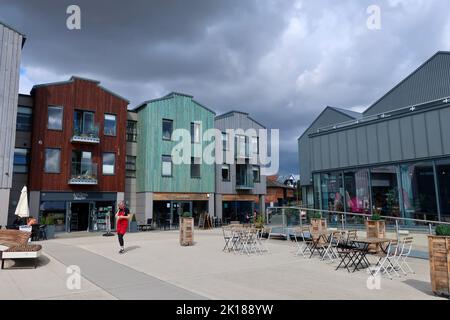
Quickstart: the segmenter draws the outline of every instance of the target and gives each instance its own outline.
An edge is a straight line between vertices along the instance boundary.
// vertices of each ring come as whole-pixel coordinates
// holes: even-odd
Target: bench
[[[37,268],[37,258],[40,256],[42,247],[41,245],[32,245],[28,244],[28,241],[31,236],[31,232],[25,232],[17,230],[0,230],[0,249],[1,269],[4,269],[4,261],[8,259],[34,259],[35,263],[33,268]]]

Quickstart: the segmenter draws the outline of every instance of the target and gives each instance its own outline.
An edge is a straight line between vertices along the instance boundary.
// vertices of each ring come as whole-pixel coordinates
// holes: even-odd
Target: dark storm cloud
[[[22,63],[24,74],[21,80],[21,92],[27,92],[33,84],[65,80],[73,74],[97,79],[105,86],[132,101],[131,106],[171,91],[179,91],[191,94],[199,101],[220,113],[235,108],[251,113],[253,117],[270,128],[280,128],[281,144],[281,172],[287,173],[299,171],[296,140],[326,105],[347,108],[365,108],[438,50],[449,50],[450,24],[447,18],[449,6],[446,1],[414,0],[358,1],[346,0],[339,1],[237,0],[123,1],[0,0],[0,20],[16,27],[28,35]],[[78,4],[82,11],[82,31],[69,31],[66,27],[66,7],[71,4]],[[367,7],[373,4],[381,7],[381,30],[373,31],[366,27]]]

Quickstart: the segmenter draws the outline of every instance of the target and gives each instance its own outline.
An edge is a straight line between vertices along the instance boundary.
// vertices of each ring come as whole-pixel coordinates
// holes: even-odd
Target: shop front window
[[[55,224],[55,232],[65,232],[66,208],[66,203],[63,201],[46,201],[42,202],[41,201],[40,210],[39,222],[42,224]]]
[[[314,209],[321,209],[321,189],[320,174],[315,174],[313,175],[314,187]]]
[[[343,194],[342,177],[342,173],[338,172],[334,172],[330,173],[321,173],[321,183],[322,205],[322,210],[339,211],[344,211],[344,201]]]
[[[353,213],[363,213],[367,214],[370,213],[370,199],[369,180],[368,169],[361,169],[363,170],[348,171],[344,173],[345,198],[346,204],[346,211]]]
[[[441,215],[441,221],[450,222],[450,160],[445,160],[443,161],[438,161],[436,164],[436,169],[438,181],[439,195],[440,199]]]
[[[397,168],[394,166],[387,166],[383,167],[371,168],[371,171],[372,205],[375,212],[382,214],[380,215],[389,216],[400,217],[399,197],[398,190]]]
[[[422,162],[424,163],[407,164],[401,165],[400,169],[402,182],[401,193],[404,208],[405,218],[432,220],[438,220],[437,210],[436,195],[433,163],[429,162]]]

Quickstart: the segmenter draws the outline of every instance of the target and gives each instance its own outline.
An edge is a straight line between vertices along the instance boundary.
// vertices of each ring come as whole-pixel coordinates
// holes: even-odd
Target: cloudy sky
[[[450,49],[450,3],[446,0],[312,0],[308,1],[270,0],[134,0],[122,1],[90,0],[41,0],[37,1],[11,0],[0,0],[0,20],[22,31],[28,38],[23,53],[20,91],[28,94],[33,84],[67,80],[72,74],[100,80],[104,86],[131,100],[131,108],[145,100],[162,96],[173,90],[193,94],[196,100],[213,109],[219,114],[231,110],[241,110],[247,112],[269,128],[280,129],[281,141],[281,173],[298,173],[297,139],[326,105],[362,111],[437,51]],[[81,7],[81,30],[67,30],[66,25],[66,9],[72,3]],[[375,30],[367,28],[367,8],[371,5],[378,5],[381,15],[381,29]]]

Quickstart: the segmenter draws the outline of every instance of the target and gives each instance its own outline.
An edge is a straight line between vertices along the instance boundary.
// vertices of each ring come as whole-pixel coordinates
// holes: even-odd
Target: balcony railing
[[[98,185],[97,174],[97,164],[89,162],[72,162],[72,168],[71,175],[68,183],[71,185]]]
[[[84,128],[82,129],[78,128],[74,128],[73,136],[70,142],[99,144],[100,143],[99,130],[99,125],[93,125],[88,128]]]
[[[249,190],[254,188],[254,184],[253,177],[251,170],[251,166],[247,164],[239,164],[237,165],[236,166],[236,189],[241,190]]]

